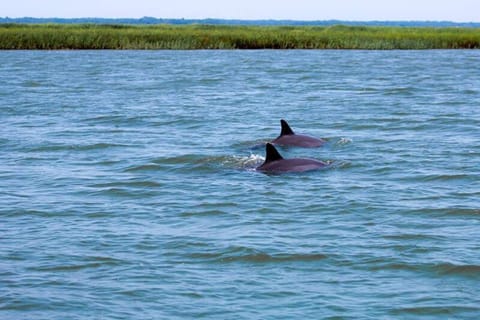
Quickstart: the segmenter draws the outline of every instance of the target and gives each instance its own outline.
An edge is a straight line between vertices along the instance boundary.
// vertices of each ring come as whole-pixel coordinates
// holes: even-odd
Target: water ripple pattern
[[[480,51],[6,51],[0,52],[0,319],[478,319],[480,315],[480,77]],[[284,157],[309,157],[332,163],[326,170],[297,174],[269,175],[254,171],[264,159],[264,143],[280,134],[279,119],[286,118],[295,131],[325,139],[328,143],[317,149],[279,148]]]

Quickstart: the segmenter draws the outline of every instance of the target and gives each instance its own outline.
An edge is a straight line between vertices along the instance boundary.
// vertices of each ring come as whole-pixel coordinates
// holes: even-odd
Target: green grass
[[[327,27],[307,26],[236,26],[214,25],[111,25],[79,24],[75,25],[59,24],[0,24],[0,49],[159,49],[355,49],[480,49],[480,28],[377,27],[345,26],[341,25]]]

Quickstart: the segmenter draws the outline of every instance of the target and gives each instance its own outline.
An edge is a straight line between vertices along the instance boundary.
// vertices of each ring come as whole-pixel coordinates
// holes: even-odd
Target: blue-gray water
[[[2,51],[0,61],[0,319],[6,319],[324,319],[479,319],[480,307],[480,51],[17,51]],[[285,118],[296,132],[324,138],[329,142],[319,149],[281,148],[284,157],[309,157],[333,162],[328,169],[301,174],[267,175],[252,169],[264,159],[262,143],[280,134],[279,119]]]

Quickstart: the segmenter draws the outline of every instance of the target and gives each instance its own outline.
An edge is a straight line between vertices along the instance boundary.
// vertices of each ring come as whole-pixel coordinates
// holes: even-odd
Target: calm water
[[[58,52],[2,51],[0,57],[0,319],[303,319],[479,319],[480,310],[480,51],[62,51]],[[295,131],[327,139],[326,146],[316,149],[280,148],[285,157],[309,157],[333,162],[329,169],[302,174],[266,175],[253,170],[264,158],[262,143],[280,134],[279,119],[286,118]]]

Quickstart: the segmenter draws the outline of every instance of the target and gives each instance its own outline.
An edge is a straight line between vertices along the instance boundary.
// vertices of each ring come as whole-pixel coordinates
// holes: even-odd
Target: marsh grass
[[[65,24],[1,24],[0,29],[0,49],[171,49],[466,49],[480,49],[480,29],[474,28],[380,27],[345,26],[339,25],[326,27],[310,26],[237,26],[215,25],[108,25],[86,24],[69,25]]]

